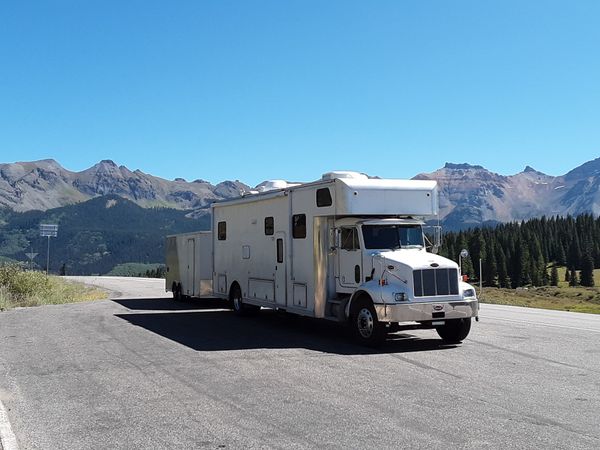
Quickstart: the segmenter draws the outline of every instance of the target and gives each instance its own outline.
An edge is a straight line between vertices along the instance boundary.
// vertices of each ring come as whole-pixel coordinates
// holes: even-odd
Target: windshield
[[[423,237],[422,230],[420,225],[363,225],[362,229],[365,246],[368,249],[388,249],[393,250],[401,248],[414,247],[423,247]]]

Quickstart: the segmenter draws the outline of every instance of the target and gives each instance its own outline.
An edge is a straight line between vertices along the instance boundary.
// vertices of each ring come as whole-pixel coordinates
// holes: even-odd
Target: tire
[[[175,301],[182,301],[181,288],[181,284],[179,283],[173,282],[172,287],[173,297]]]
[[[444,342],[451,343],[459,343],[465,339],[468,335],[470,331],[471,327],[471,318],[467,318],[463,319],[455,319],[446,321],[446,324],[442,326],[436,328],[437,334],[441,337]]]
[[[245,304],[243,300],[241,289],[236,282],[231,289],[230,296],[230,300],[231,308],[237,315],[242,316],[249,316],[256,315],[260,310],[260,306]]]
[[[352,305],[352,312],[350,318],[350,323],[353,335],[357,343],[370,347],[378,347],[385,341],[386,335],[386,329],[385,324],[379,321],[374,307],[372,301],[364,297],[356,299],[356,303]]]

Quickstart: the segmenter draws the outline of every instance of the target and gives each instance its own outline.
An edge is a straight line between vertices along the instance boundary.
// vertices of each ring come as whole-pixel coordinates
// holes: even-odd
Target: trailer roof
[[[336,215],[371,215],[375,214],[398,215],[429,216],[437,214],[437,182],[433,180],[415,180],[370,178],[362,177],[348,177],[325,179],[307,183],[290,185],[284,188],[249,194],[237,198],[215,202],[211,206],[216,207],[267,200],[273,198],[286,195],[290,192],[326,186],[336,187]]]

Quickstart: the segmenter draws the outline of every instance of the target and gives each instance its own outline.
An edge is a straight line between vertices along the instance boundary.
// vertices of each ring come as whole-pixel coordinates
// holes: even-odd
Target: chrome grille
[[[451,295],[458,295],[458,278],[456,269],[439,268],[435,269],[425,269],[413,271],[413,276],[415,296],[420,297]]]

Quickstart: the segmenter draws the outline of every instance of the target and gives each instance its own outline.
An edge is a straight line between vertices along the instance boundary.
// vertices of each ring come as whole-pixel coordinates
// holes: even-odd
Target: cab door
[[[358,229],[355,227],[340,227],[340,245],[338,251],[338,286],[344,288],[355,288],[361,284],[363,278],[362,269],[362,253],[360,247],[358,235]]]

